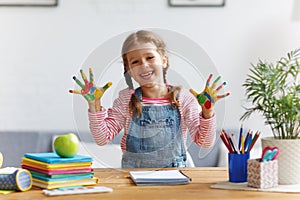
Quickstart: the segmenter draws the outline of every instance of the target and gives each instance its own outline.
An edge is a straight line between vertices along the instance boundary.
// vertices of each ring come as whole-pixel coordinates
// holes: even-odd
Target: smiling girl
[[[122,55],[124,67],[124,75],[128,88],[124,89],[119,92],[119,96],[114,102],[112,107],[107,110],[101,106],[101,98],[107,87],[99,88],[93,85],[93,80],[88,81],[82,71],[82,76],[85,82],[80,92],[87,99],[89,106],[89,112],[90,129],[95,141],[99,145],[104,145],[110,142],[118,134],[124,129],[124,133],[121,142],[121,148],[123,152],[122,161],[122,167],[127,168],[147,168],[180,167],[193,166],[193,161],[188,157],[186,142],[188,132],[194,142],[202,147],[207,148],[212,146],[216,137],[216,117],[214,111],[214,105],[216,101],[228,95],[217,95],[218,90],[222,87],[222,85],[215,89],[216,82],[219,78],[210,86],[211,75],[204,90],[200,95],[193,91],[192,93],[178,86],[172,86],[166,81],[166,76],[169,65],[168,58],[166,54],[166,46],[163,40],[156,33],[149,31],[141,30],[129,35],[123,44],[122,51]],[[133,84],[133,80],[140,85],[138,88],[134,88]],[[206,98],[206,104],[201,100],[200,96]],[[202,109],[200,113],[199,108],[199,103]],[[205,106],[208,101],[210,106]],[[90,69],[90,76],[93,76]]]

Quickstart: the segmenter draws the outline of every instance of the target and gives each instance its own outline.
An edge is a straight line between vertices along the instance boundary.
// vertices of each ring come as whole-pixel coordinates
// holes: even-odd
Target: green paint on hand
[[[204,104],[207,98],[205,95],[202,94],[197,96],[198,101],[200,104]]]
[[[93,94],[85,94],[84,97],[89,101],[93,101],[95,98]]]

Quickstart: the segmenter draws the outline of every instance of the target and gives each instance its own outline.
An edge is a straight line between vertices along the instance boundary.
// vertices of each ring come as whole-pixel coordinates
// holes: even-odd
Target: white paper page
[[[187,179],[187,177],[182,174],[179,170],[163,170],[159,171],[130,171],[131,176],[135,179]]]

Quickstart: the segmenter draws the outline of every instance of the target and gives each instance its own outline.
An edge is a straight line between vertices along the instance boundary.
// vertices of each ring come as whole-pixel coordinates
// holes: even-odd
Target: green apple
[[[54,143],[54,148],[56,153],[61,157],[70,158],[75,156],[78,152],[79,144],[79,140],[77,136],[73,133],[69,133],[67,134],[58,136],[55,140]]]

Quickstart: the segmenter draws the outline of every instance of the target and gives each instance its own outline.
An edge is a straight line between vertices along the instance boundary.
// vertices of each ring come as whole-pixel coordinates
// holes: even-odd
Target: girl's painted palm
[[[230,95],[230,93],[227,93],[222,95],[218,95],[217,93],[222,87],[226,85],[226,82],[223,82],[220,86],[215,89],[217,82],[220,80],[221,76],[217,77],[217,78],[210,87],[210,82],[212,78],[213,75],[211,73],[207,81],[205,88],[203,92],[198,94],[195,90],[191,89],[190,90],[190,91],[197,99],[200,105],[205,107],[207,109],[211,109],[212,107],[218,100]]]
[[[79,90],[69,90],[70,93],[81,94],[89,101],[99,100],[103,95],[104,93],[112,84],[113,83],[109,82],[104,86],[101,88],[96,87],[94,84],[94,78],[93,73],[91,67],[89,70],[89,81],[87,78],[85,74],[82,69],[80,71],[84,84],[78,79],[74,75],[73,78],[78,85],[83,89]]]

